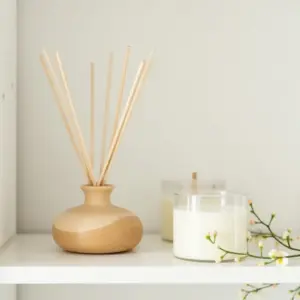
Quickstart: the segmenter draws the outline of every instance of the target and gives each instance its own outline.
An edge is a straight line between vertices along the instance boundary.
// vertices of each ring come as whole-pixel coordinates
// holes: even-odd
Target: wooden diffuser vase
[[[98,186],[100,187],[86,186],[81,186],[85,196],[85,204],[70,209],[63,213],[55,220],[52,231],[55,242],[64,249],[71,252],[88,253],[114,253],[127,251],[132,249],[139,244],[143,231],[140,219],[131,212],[125,209],[115,206],[111,203],[110,198],[113,188],[111,185]]]
[[[66,75],[63,69],[61,60],[57,52],[56,59],[60,76],[56,75],[49,57],[45,51],[41,56],[41,63],[54,93],[56,102],[73,146],[88,182],[88,184],[81,187],[85,195],[85,200],[84,204],[70,209],[58,216],[53,224],[52,231],[54,241],[63,249],[70,252],[102,254],[123,252],[131,250],[138,245],[141,240],[143,230],[141,220],[130,211],[113,205],[110,199],[113,187],[105,183],[107,175],[120,142],[121,137],[130,117],[131,113],[150,63],[150,59],[143,60],[140,64],[126,103],[121,115],[122,100],[130,51],[130,47],[127,47],[123,68],[113,128],[110,143],[106,146],[109,118],[110,94],[112,77],[113,56],[111,52],[108,63],[107,83],[105,94],[105,106],[103,120],[100,170],[98,180],[96,178],[94,168],[95,105],[94,76],[94,62],[90,66],[90,104],[91,108],[90,121],[90,147],[88,151],[78,119],[69,88]],[[106,147],[108,151],[106,156]]]

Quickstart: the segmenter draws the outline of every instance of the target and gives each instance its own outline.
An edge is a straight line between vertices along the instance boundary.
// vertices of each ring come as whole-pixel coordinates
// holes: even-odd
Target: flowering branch
[[[272,287],[273,288],[277,287],[280,284],[273,284],[275,283],[267,284],[269,283],[265,283],[261,285],[263,286],[257,287],[253,285],[249,284],[246,285],[248,289],[243,289],[241,290],[243,294],[243,300],[247,299],[249,295],[254,294],[255,294],[261,291]]]
[[[275,213],[272,213],[271,216],[270,220],[268,224],[263,221],[258,215],[255,211],[253,205],[252,201],[249,201],[250,211],[250,213],[254,215],[256,218],[255,224],[260,224],[264,226],[267,230],[273,239],[275,240],[284,247],[290,249],[290,250],[299,251],[300,253],[300,249],[299,249],[292,247],[290,243],[291,239],[290,240],[291,229],[288,229],[283,235],[283,239],[287,241],[287,243],[286,243],[280,239],[278,237],[273,231],[271,228],[271,224],[272,222],[275,218]]]
[[[257,259],[268,260],[264,262],[259,265],[267,265],[272,263],[275,262],[278,264],[285,265],[287,264],[287,259],[289,258],[293,258],[300,257],[300,254],[290,255],[284,252],[275,250],[274,249],[269,252],[269,256],[264,256],[263,253],[263,244],[261,240],[259,243],[260,255],[257,255],[248,251],[246,252],[237,252],[225,249],[218,245],[218,249],[222,251],[223,255],[220,256],[220,260],[219,260],[215,262],[223,261],[225,257],[229,254],[236,255],[235,261],[240,262],[248,257],[254,258]],[[212,244],[216,244],[216,240],[217,234],[213,239],[209,234],[205,236],[207,240],[209,240]]]
[[[246,300],[247,299],[249,295],[258,293],[259,292],[266,289],[270,288],[274,288],[280,285],[277,282],[276,284],[272,283],[268,284],[269,283],[263,283],[262,286],[258,287],[254,285],[250,284],[246,284],[247,289],[244,288],[242,289],[241,290],[243,294],[243,296],[242,300]],[[295,300],[296,298],[300,297],[300,285],[293,289],[289,290],[289,293],[292,294],[291,300]]]
[[[268,265],[274,263],[278,265],[286,265],[289,258],[300,258],[300,249],[293,246],[292,242],[296,239],[291,236],[292,230],[288,229],[280,236],[274,233],[271,226],[276,217],[275,213],[272,213],[268,222],[263,221],[255,210],[252,201],[249,201],[250,212],[255,218],[254,220],[250,220],[250,225],[263,225],[267,232],[248,232],[247,239],[247,250],[244,252],[237,252],[226,249],[219,245],[216,247],[223,252],[219,259],[215,262],[221,262],[229,254],[235,255],[235,261],[240,262],[248,257],[254,258],[263,261],[258,265]],[[273,287],[276,287],[280,284],[274,283],[264,283],[258,287],[251,284],[247,284],[246,287],[241,290],[243,294],[243,300],[247,299],[249,295],[254,294],[266,289]],[[284,248],[290,250],[294,251],[297,253],[292,255],[285,252],[274,249],[269,252],[267,256],[263,254],[264,245],[263,240],[270,238],[273,239]],[[259,254],[252,253],[248,251],[249,242],[254,239],[259,239],[258,246],[259,250]],[[204,237],[213,244],[217,244],[217,233],[216,231],[211,234],[209,233]],[[292,295],[291,300],[295,300],[297,296],[300,297],[300,285],[289,291]],[[300,237],[295,238],[299,241]]]
[[[263,260],[265,260],[258,265],[268,265],[274,263],[278,265],[286,265],[289,258],[295,258],[300,257],[300,249],[294,247],[290,244],[294,240],[291,236],[292,229],[286,230],[281,237],[274,233],[272,229],[271,230],[271,225],[275,218],[275,213],[271,213],[270,219],[268,223],[262,220],[256,212],[253,205],[252,201],[249,201],[250,213],[254,215],[256,219],[249,222],[253,225],[258,224],[264,225],[268,232],[260,235],[263,239],[266,238],[273,238],[276,242],[284,247],[284,248],[298,252],[299,253],[291,255],[285,252],[274,249],[269,252],[267,256],[263,254],[264,245],[262,240],[258,241],[259,255],[249,252],[248,247],[248,243],[251,241],[252,237],[251,233],[248,233],[247,240],[247,248],[246,252],[237,252],[226,249],[219,245],[218,244],[218,249],[224,253],[220,257],[216,262],[222,261],[229,254],[236,255],[235,261],[238,262],[248,257]],[[204,237],[213,244],[216,244],[217,238],[217,233],[216,231],[212,234],[208,234]],[[259,237],[259,233],[255,235]]]
[[[297,299],[295,298],[300,296],[300,286],[296,287],[295,289],[291,290],[288,291],[292,294],[291,300]]]
[[[274,238],[273,237],[269,232],[253,231],[248,232],[251,234],[251,238],[256,239],[262,240],[261,239],[265,240],[270,238]],[[276,234],[276,237],[281,240],[283,240],[285,239],[281,236]],[[290,238],[290,241],[293,241],[293,238]],[[296,238],[299,239],[299,237]]]

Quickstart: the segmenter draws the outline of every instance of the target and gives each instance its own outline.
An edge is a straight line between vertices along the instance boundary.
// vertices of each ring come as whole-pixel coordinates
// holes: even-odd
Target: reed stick
[[[193,181],[197,181],[197,172],[193,172],[192,175],[192,179]]]
[[[95,65],[92,61],[90,64],[90,158],[92,167],[94,170],[94,156],[95,150],[94,152],[95,144]]]
[[[44,54],[40,56],[40,60],[45,73],[47,78],[49,82],[55,97],[54,98],[57,105],[59,109],[59,111],[63,120],[64,125],[67,131],[71,141],[72,145],[75,150],[79,160],[81,164],[86,175],[88,176],[88,172],[82,156],[81,151],[79,147],[74,134],[71,128],[70,123],[68,120],[68,116],[64,110],[62,103],[63,93],[59,87],[56,82],[57,80],[54,72],[52,67],[48,66],[50,61],[48,55]]]
[[[104,114],[103,127],[100,178],[96,181],[93,168],[94,163],[95,131],[95,87],[94,83],[95,77],[95,67],[93,62],[90,66],[90,100],[91,104],[90,135],[90,157],[87,149],[78,120],[77,114],[73,102],[65,73],[58,52],[56,55],[61,80],[63,84],[63,91],[58,80],[49,58],[45,51],[40,57],[43,68],[55,96],[55,100],[76,153],[89,180],[89,183],[93,185],[103,185],[106,177],[111,166],[112,160],[119,146],[120,141],[131,115],[133,107],[139,95],[140,90],[149,67],[151,60],[152,53],[149,59],[141,62],[137,72],[124,109],[121,118],[119,117],[122,104],[128,64],[130,53],[130,48],[128,46],[124,61],[120,87],[118,95],[118,100],[115,118],[114,122],[113,135],[110,146],[108,155],[106,159],[106,143],[109,119],[110,98],[112,81],[113,53],[110,54],[108,68]]]
[[[106,152],[107,145],[106,147],[106,145],[108,129],[109,121],[110,106],[111,92],[112,79],[113,63],[113,53],[111,52],[109,57],[108,64],[107,78],[106,89],[105,104],[104,111],[104,115],[102,133],[102,146],[101,157],[100,170],[100,174],[105,162]]]
[[[72,119],[74,123],[79,142],[80,147],[83,157],[84,160],[87,167],[89,178],[90,183],[94,185],[96,184],[96,180],[93,171],[90,159],[86,146],[82,132],[79,124],[77,115],[73,102],[70,92],[65,73],[58,53],[57,53],[56,57],[60,73],[66,92],[68,102],[71,113]]]
[[[198,175],[197,177],[197,172],[193,172],[192,175],[191,189],[193,194],[197,194],[197,179]]]
[[[113,136],[114,136],[116,132],[118,127],[119,119],[121,111],[122,104],[124,91],[126,80],[128,66],[130,54],[131,52],[131,47],[129,46],[128,45],[124,60],[122,74],[121,80],[121,84],[119,90],[118,99],[116,109],[116,113],[114,123],[113,132]]]
[[[97,181],[97,185],[102,185],[104,181],[108,171],[111,165],[112,160],[120,143],[120,139],[122,135],[130,117],[133,106],[137,98],[143,80],[149,68],[150,60],[148,62],[142,61],[140,65],[135,79],[126,104],[122,118],[116,133],[113,139],[108,157],[100,176],[99,180]]]

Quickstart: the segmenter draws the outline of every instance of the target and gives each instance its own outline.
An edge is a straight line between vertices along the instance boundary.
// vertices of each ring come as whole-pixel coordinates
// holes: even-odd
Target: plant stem
[[[270,233],[264,232],[260,232],[250,231],[250,232],[252,236],[252,237],[257,238],[255,237],[260,237],[264,239],[270,238],[274,238],[273,237]],[[278,239],[282,240],[284,239],[280,236],[275,234],[275,235]]]
[[[290,293],[292,293],[292,297],[291,300],[294,300],[297,296],[298,295],[300,294],[300,286],[296,287],[294,290],[290,290]]]
[[[280,284],[276,284],[270,283],[272,284],[265,284],[261,287],[256,287],[252,285],[247,285],[247,286],[252,288],[252,290],[248,290],[242,289],[242,291],[244,294],[243,300],[247,299],[247,297],[251,294],[257,293],[258,292],[269,288],[278,286]]]
[[[270,259],[270,257],[264,256],[260,256],[252,254],[248,252],[247,253],[237,252],[232,251],[224,249],[221,247],[219,247],[220,250],[228,254],[231,254],[241,256],[246,256],[254,258],[263,259]]]
[[[263,221],[261,219],[254,210],[252,204],[251,207],[251,213],[258,219],[259,223],[265,226],[268,230],[274,239],[280,244],[286,248],[290,249],[291,250],[298,251],[299,253],[300,249],[295,248],[288,245],[281,241],[277,236],[272,230],[270,226]]]
[[[260,256],[249,253],[250,252],[245,253],[239,252],[230,251],[222,248],[223,247],[219,247],[219,249],[226,253],[231,254],[242,256],[246,256],[254,258],[265,259],[270,259],[270,257],[266,256]]]
[[[268,256],[259,256],[254,254],[248,253],[250,252],[245,253],[241,252],[236,252],[228,250],[225,249],[219,246],[218,248],[222,251],[227,254],[231,254],[241,256],[246,256],[259,259],[270,259],[270,257]],[[300,257],[300,254],[296,254],[292,255],[288,255],[283,257],[278,257],[274,258],[271,262],[274,262],[279,259],[284,258],[295,258]]]

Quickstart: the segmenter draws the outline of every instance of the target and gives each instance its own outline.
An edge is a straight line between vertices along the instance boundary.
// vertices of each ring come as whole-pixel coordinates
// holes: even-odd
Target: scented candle
[[[207,261],[218,261],[223,253],[216,245],[219,245],[225,249],[235,252],[245,252],[247,248],[247,200],[245,196],[228,192],[223,190],[216,190],[204,188],[198,185],[194,185],[192,189],[182,191],[176,200],[174,206],[174,228],[173,251],[176,257],[190,260]],[[217,232],[217,239],[216,244],[213,244],[205,238],[207,234]],[[226,255],[225,260],[230,260],[234,259],[234,255]]]
[[[179,193],[180,189],[180,185],[179,181],[163,180],[161,186],[161,198],[162,196],[161,205],[161,236],[163,240],[169,241],[173,241],[173,210],[174,198],[176,193]]]

